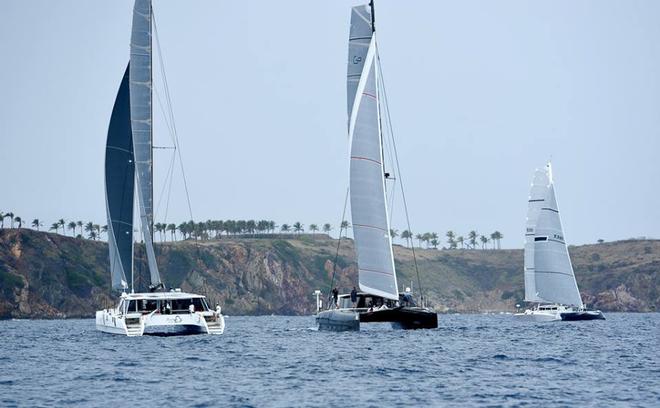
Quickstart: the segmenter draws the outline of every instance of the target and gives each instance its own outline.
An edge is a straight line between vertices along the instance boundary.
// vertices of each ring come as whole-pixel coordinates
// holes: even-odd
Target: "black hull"
[[[359,319],[361,323],[384,322],[390,322],[393,328],[406,330],[419,329],[432,329],[438,327],[437,314],[426,309],[415,307],[397,307],[399,308],[379,310],[368,312],[364,312],[360,313]]]
[[[578,311],[576,312],[565,312],[560,314],[562,321],[573,321],[594,320],[605,320],[605,318],[600,311]]]

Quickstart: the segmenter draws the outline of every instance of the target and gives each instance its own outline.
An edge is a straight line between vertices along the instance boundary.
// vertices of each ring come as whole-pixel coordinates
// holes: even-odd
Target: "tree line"
[[[191,220],[179,223],[170,223],[158,222],[153,225],[155,237],[162,242],[182,240],[202,240],[219,239],[223,237],[237,237],[292,234],[297,235],[321,232],[328,234],[334,229],[330,223],[320,224],[309,224],[306,231],[305,225],[298,221],[290,224],[286,223],[279,225],[274,220],[209,220],[201,222],[196,222]],[[446,245],[441,249],[474,249],[500,249],[500,242],[503,237],[499,230],[487,235],[480,234],[475,230],[470,231],[465,237],[450,230],[445,233]],[[60,219],[50,225],[49,230],[67,236],[67,229],[72,237],[85,238],[95,240],[102,239],[103,234],[107,234],[108,226],[97,224],[93,222],[68,221]],[[439,234],[435,232],[429,232],[414,234],[410,230],[405,230],[400,233],[395,229],[390,229],[390,235],[393,241],[397,238],[405,242],[406,247],[412,247],[417,241],[417,247],[438,249],[442,244]],[[10,228],[24,228],[25,220],[11,212],[4,213],[0,211],[0,228],[4,228],[7,219]],[[30,225],[39,232],[44,225],[40,219],[34,218]],[[340,236],[347,232],[351,227],[348,221],[343,221],[340,225]]]

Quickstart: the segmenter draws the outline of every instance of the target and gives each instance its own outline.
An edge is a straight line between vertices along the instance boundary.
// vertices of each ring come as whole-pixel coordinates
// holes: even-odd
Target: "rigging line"
[[[153,16],[154,29],[154,33],[156,37],[156,44],[158,51],[159,62],[161,67],[161,73],[163,77],[163,81],[165,92],[166,101],[168,105],[173,132],[173,140],[176,151],[178,155],[187,202],[190,218],[192,220],[194,219],[193,214],[190,197],[187,180],[185,173],[176,127],[168,84],[165,72],[164,62],[162,56],[162,52],[159,39],[155,15]]]
[[[391,119],[388,102],[387,101],[387,96],[382,70],[379,62],[378,67],[382,82],[383,96],[386,118],[389,128],[391,132],[393,148],[397,173],[400,185],[401,185],[402,197],[408,230],[412,233],[412,229],[410,223],[408,208],[405,193],[402,176],[399,163],[398,156]],[[418,267],[414,246],[411,246],[415,269],[420,291],[421,306],[424,307],[424,294]],[[380,58],[377,54],[376,57],[380,63]]]
[[[340,230],[337,245],[335,257],[333,264],[333,271],[330,286],[328,292],[328,299],[330,299],[331,294],[334,284],[336,272],[336,268],[340,247],[342,236],[342,225],[345,220],[347,206],[350,188],[351,187],[347,187],[345,197],[344,206],[340,223]],[[347,225],[346,232],[347,234],[348,226]]]
[[[168,115],[166,112],[159,93],[158,89],[155,87],[152,89],[154,89],[159,106],[162,114],[163,114],[163,118],[171,138],[173,138],[173,136],[174,132],[168,119]]]
[[[163,196],[169,183],[169,180],[172,175],[172,169],[174,164],[174,160],[176,156],[172,153],[172,158],[169,165],[166,173],[166,177],[160,192],[156,207],[154,212],[156,219],[159,214],[159,212],[161,205],[163,201]]]
[[[169,206],[171,195],[173,180],[174,176],[174,172],[176,156],[174,152],[173,151],[172,158],[172,163],[169,182],[166,204],[164,219],[166,223],[168,217],[169,211]]]

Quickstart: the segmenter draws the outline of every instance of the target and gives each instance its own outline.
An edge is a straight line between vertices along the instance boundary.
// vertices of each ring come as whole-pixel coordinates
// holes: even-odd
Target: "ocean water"
[[[582,406],[660,407],[660,314],[606,314],[606,321],[538,323],[516,321],[511,315],[440,315],[438,330],[396,331],[383,324],[355,333],[316,332],[313,317],[227,317],[227,331],[221,336],[153,337],[129,338],[96,332],[93,320],[0,321],[0,406],[196,406],[257,407],[320,406],[324,407],[417,406],[534,406],[549,407]]]

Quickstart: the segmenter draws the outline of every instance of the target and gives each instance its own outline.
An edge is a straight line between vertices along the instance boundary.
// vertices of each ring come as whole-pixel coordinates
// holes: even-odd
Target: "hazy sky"
[[[641,236],[660,237],[660,221],[660,1],[408,1],[378,0],[376,14],[381,56],[414,232],[455,230],[459,233],[502,231],[505,247],[522,247],[527,196],[533,170],[552,156],[558,198],[568,243],[576,244]],[[362,2],[346,1],[192,1],[153,0],[195,219],[272,219],[280,223],[339,223],[348,179],[345,80],[350,7]],[[0,167],[3,180],[0,196],[0,211],[12,211],[26,219],[38,217],[49,224],[59,218],[105,222],[103,169],[106,134],[112,107],[129,55],[132,1],[51,0],[4,0],[0,2]],[[177,171],[168,221],[180,221],[189,218],[180,177]],[[162,187],[171,151],[156,151],[156,191]],[[161,117],[157,117],[156,145],[169,143]],[[395,205],[394,228],[404,230],[402,207]]]

